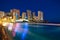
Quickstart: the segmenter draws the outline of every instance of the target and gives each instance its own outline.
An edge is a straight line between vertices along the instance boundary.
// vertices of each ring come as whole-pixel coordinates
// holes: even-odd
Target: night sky
[[[0,11],[10,12],[8,11],[11,9],[15,9],[13,8],[18,9],[22,12],[27,10],[28,9],[32,11],[32,12],[35,11],[37,16],[37,11],[40,10],[44,12],[44,20],[48,20],[50,22],[60,22],[60,0],[0,0]]]

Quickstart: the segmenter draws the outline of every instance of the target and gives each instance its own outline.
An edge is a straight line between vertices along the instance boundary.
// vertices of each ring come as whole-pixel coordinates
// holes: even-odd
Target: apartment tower
[[[26,13],[24,11],[22,14],[22,19],[25,19],[26,15]]]
[[[13,9],[9,12],[11,12],[12,18],[17,19],[18,19],[20,15],[20,11],[16,9]]]
[[[38,20],[41,20],[41,11],[38,11]]]
[[[31,20],[31,12],[32,11],[28,10],[27,11],[28,20]]]

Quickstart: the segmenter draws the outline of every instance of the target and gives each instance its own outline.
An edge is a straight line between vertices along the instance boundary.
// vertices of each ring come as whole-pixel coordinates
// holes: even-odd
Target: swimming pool
[[[54,26],[48,25],[50,26],[46,25],[42,25],[36,24],[22,23],[17,23],[15,24],[16,26],[14,29],[15,36],[12,35],[12,39],[15,40],[60,40],[60,27],[58,26]],[[12,33],[12,32],[11,31],[11,33]]]

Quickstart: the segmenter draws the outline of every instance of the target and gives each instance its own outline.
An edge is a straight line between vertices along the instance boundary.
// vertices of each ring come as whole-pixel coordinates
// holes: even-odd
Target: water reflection
[[[53,40],[57,39],[55,40],[60,39],[59,37],[60,35],[60,27],[56,26],[48,26],[46,25],[47,26],[43,25],[36,24],[38,25],[34,24],[36,25],[25,23],[14,23],[13,25],[12,32],[13,36],[13,40],[50,40],[48,39]],[[56,38],[56,36],[57,36],[57,37]]]
[[[13,37],[19,36],[20,35],[21,40],[25,40],[24,39],[28,31],[28,23],[22,23],[24,24],[20,23],[15,23],[14,26],[15,26],[12,31]]]
[[[22,40],[24,40],[25,37],[28,31],[28,23],[24,23],[23,25],[24,29],[23,27],[24,30],[22,34]]]

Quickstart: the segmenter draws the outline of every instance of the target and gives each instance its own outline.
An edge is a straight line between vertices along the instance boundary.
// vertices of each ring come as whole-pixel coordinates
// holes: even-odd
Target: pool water
[[[60,40],[60,27],[58,26],[53,26],[43,25],[35,24],[23,23],[16,23],[16,26],[14,30],[15,34],[15,36],[12,36],[13,40]],[[11,33],[12,33],[12,32],[11,31]]]

